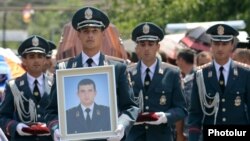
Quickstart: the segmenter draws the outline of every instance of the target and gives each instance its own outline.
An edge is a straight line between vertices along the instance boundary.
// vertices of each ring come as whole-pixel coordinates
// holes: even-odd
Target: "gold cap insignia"
[[[233,105],[237,106],[240,106],[241,104],[241,97],[240,96],[236,96],[235,101],[234,99],[235,104]]]
[[[162,95],[160,98],[160,105],[166,105],[166,102],[167,100],[165,95]]]
[[[224,27],[220,25],[219,27],[218,25],[217,31],[218,35],[223,35],[224,33]]]
[[[143,32],[144,34],[148,34],[150,29],[149,25],[147,24],[146,23],[143,27]]]
[[[32,42],[33,47],[34,46],[38,46],[39,44],[39,40],[36,36],[34,38],[33,36]]]
[[[89,8],[85,11],[85,18],[88,19],[92,19],[93,15],[93,11]]]

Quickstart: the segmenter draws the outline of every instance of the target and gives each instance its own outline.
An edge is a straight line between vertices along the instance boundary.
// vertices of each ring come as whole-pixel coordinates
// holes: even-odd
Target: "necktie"
[[[90,58],[86,61],[88,65],[88,67],[92,67],[93,60],[94,59]]]
[[[146,70],[146,75],[144,81],[144,87],[145,91],[147,91],[149,87],[151,81],[150,76],[149,74],[150,70],[148,67]]]
[[[41,98],[40,92],[38,86],[38,82],[36,79],[34,82],[35,87],[34,85],[33,95],[34,95],[37,102],[39,102]]]
[[[85,111],[87,113],[86,118],[86,125],[89,129],[91,120],[90,117],[90,109],[88,108],[86,108]]]
[[[223,92],[224,92],[225,86],[225,81],[223,73],[223,69],[224,69],[222,65],[219,69],[220,73],[219,82],[220,87],[222,91]]]

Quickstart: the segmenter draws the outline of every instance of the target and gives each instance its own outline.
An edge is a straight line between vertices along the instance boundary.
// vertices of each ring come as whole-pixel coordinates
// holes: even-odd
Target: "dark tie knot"
[[[223,73],[224,68],[222,65],[219,69],[221,73],[222,71]]]
[[[150,71],[150,69],[148,67],[146,70],[146,73],[149,73]]]
[[[91,109],[87,108],[84,110],[88,113],[91,111],[89,110]]]
[[[37,85],[38,84],[38,80],[36,79],[35,78],[34,84]]]
[[[93,62],[93,60],[94,59],[90,58],[86,61],[88,65],[88,67],[91,67]]]

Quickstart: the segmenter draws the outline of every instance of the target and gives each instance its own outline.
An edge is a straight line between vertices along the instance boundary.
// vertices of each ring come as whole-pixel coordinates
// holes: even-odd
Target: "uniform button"
[[[222,108],[222,111],[225,112],[226,110],[226,108]]]
[[[220,101],[225,102],[225,98],[221,98],[223,99]]]
[[[225,116],[223,119],[222,117],[222,121],[225,122],[226,120]]]
[[[148,96],[145,96],[145,99],[148,100]]]
[[[147,124],[145,127],[146,131],[148,128]]]
[[[37,115],[39,119],[41,116],[40,114]]]
[[[40,105],[37,105],[37,108],[40,108]]]
[[[149,106],[146,106],[145,109],[148,110],[149,108]]]

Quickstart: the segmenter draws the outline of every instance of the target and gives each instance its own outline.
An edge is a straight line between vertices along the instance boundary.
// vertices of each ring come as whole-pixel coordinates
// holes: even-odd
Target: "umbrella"
[[[175,41],[171,39],[166,36],[165,35],[163,39],[160,43],[160,51],[162,51],[166,53],[167,57],[172,59],[176,59],[176,56],[179,49],[183,48],[182,46]]]
[[[186,34],[180,41],[181,44],[187,47],[200,51],[209,51],[211,38],[210,35],[206,34],[206,29],[203,27],[198,27],[194,28],[186,32]]]
[[[20,76],[25,73],[25,71],[22,67],[21,65],[21,61],[19,57],[17,57],[15,53],[9,49],[6,49],[0,48],[0,63],[5,64],[7,65],[2,65],[3,69],[4,67],[5,69],[10,71],[10,78],[15,78]]]

